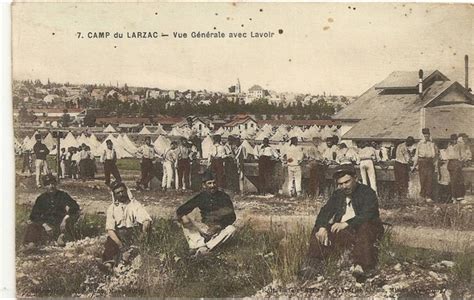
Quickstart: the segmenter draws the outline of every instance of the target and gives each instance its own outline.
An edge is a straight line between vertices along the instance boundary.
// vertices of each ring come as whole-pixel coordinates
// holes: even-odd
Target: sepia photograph
[[[350,298],[469,299],[474,297],[474,166],[471,159],[474,148],[473,41],[474,5],[466,3],[395,3],[161,2],[80,2],[14,1],[11,5],[11,94],[5,100],[11,108],[15,174],[10,188],[14,190],[14,262],[17,298],[55,297],[268,298]]]

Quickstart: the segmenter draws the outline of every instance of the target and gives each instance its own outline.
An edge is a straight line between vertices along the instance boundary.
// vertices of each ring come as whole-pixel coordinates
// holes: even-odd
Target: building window
[[[199,124],[199,130],[202,130],[202,124]]]
[[[248,128],[248,124],[245,124],[245,130],[249,129]]]

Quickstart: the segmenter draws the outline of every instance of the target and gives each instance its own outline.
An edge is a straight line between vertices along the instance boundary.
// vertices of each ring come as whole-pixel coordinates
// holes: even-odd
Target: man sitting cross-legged
[[[176,213],[178,221],[182,224],[184,234],[186,238],[190,248],[196,255],[205,254],[217,246],[221,244],[234,234],[236,228],[232,225],[236,219],[236,217],[231,199],[225,192],[219,190],[214,176],[210,171],[206,171],[203,176],[202,181],[203,191],[189,200],[178,208]],[[202,223],[196,221],[188,216],[195,208],[199,208],[202,219]]]

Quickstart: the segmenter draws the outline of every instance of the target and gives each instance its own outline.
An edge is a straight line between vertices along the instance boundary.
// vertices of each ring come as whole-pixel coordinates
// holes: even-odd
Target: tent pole
[[[56,157],[57,161],[57,181],[59,184],[60,180],[60,135],[58,131],[57,138],[57,143],[56,147],[57,151]],[[64,172],[64,170],[61,171]]]

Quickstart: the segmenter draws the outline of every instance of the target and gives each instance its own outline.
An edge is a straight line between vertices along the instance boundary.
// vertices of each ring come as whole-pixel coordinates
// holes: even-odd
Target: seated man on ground
[[[335,257],[340,255],[346,250],[350,250],[353,264],[352,271],[357,281],[363,281],[372,274],[376,266],[378,253],[375,244],[382,236],[384,231],[382,222],[379,217],[378,201],[374,190],[363,184],[358,183],[355,169],[350,165],[341,165],[336,170],[334,178],[338,187],[324,207],[322,207],[317,217],[310,239],[307,264],[299,273],[304,277],[311,277],[317,275],[321,270],[323,262],[330,256]]]
[[[182,224],[184,234],[188,243],[191,252],[195,252],[196,255],[205,254],[217,246],[223,243],[234,234],[236,228],[232,225],[236,219],[233,204],[228,194],[218,189],[214,174],[207,170],[203,175],[202,182],[203,191],[189,200],[178,208],[176,213],[178,221]],[[197,221],[188,216],[195,208],[199,208],[202,219],[202,223]]]
[[[150,216],[143,206],[135,199],[128,188],[121,182],[115,182],[111,184],[112,196],[112,204],[107,208],[106,223],[106,231],[108,236],[104,247],[104,251],[102,255],[103,267],[104,271],[111,272],[113,268],[119,261],[119,259],[127,260],[126,256],[131,247],[136,241],[137,236],[140,240],[145,239],[152,221]]]
[[[24,243],[31,247],[37,244],[43,244],[49,241],[53,240],[57,241],[58,246],[65,246],[65,240],[72,238],[74,224],[77,220],[80,212],[80,208],[76,201],[71,198],[67,193],[56,188],[57,182],[55,177],[51,174],[43,175],[43,185],[47,190],[37,198],[30,215],[24,239]]]

